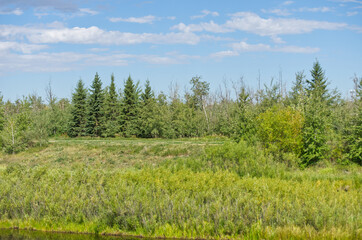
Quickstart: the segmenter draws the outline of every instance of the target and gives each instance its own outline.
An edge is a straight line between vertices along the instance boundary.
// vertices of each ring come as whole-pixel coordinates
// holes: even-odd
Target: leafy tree
[[[355,90],[354,88],[355,93],[353,97],[353,102],[352,117],[349,123],[349,128],[347,129],[345,137],[346,141],[346,148],[348,159],[361,165],[362,165],[362,77],[360,78],[355,77],[354,80],[355,86]]]
[[[68,99],[62,98],[54,103],[53,106],[48,113],[48,115],[50,111],[50,116],[48,116],[49,121],[48,122],[48,134],[51,136],[61,135],[67,133],[68,122],[70,118],[71,114],[70,116],[71,105]]]
[[[25,98],[22,100],[17,100],[14,104],[8,103],[5,110],[5,119],[3,131],[1,133],[1,141],[3,150],[7,153],[16,153],[26,149],[31,142],[30,136],[29,132],[32,121],[30,115],[30,104],[29,99]]]
[[[105,116],[105,128],[103,134],[103,136],[108,137],[113,137],[116,135],[115,134],[119,133],[119,123],[118,125],[119,109],[120,105],[118,99],[118,94],[117,94],[115,85],[114,80],[114,76],[112,73],[111,78],[111,83],[106,93],[105,100],[104,108]]]
[[[68,133],[69,137],[85,136],[87,132],[86,131],[86,126],[87,116],[86,112],[87,108],[87,91],[84,86],[83,81],[80,79],[77,84],[75,91],[72,96],[72,105],[70,113],[71,117],[69,122]]]
[[[87,122],[86,126],[87,130],[87,134],[91,136],[102,136],[102,135],[104,128],[104,110],[103,106],[104,102],[104,94],[102,88],[102,83],[98,75],[98,73],[96,73],[90,89],[90,93],[88,101],[87,118]]]
[[[258,91],[257,95],[258,93],[257,100],[258,98],[260,103],[259,106],[260,111],[264,111],[281,102],[282,96],[280,89],[280,84],[278,83],[274,83],[274,79],[273,78],[270,82],[270,84],[268,87],[265,83],[264,86],[264,90]]]
[[[296,73],[296,78],[295,82],[293,82],[292,90],[289,95],[289,101],[292,106],[302,110],[303,109],[303,105],[306,97],[305,86],[306,81],[305,79],[306,77],[303,71],[301,72]]]
[[[301,132],[303,124],[303,119],[302,115],[299,111],[295,110],[290,107],[284,107],[275,105],[274,106],[258,116],[259,123],[259,127],[258,132],[261,140],[267,148],[277,153],[282,152],[292,152],[299,156],[301,150],[302,144],[302,137]],[[272,148],[276,147],[276,149]]]
[[[130,75],[126,81],[123,94],[122,105],[122,110],[120,118],[121,128],[121,130],[125,136],[128,136],[137,135],[138,131],[137,119],[138,117],[139,93],[138,85],[139,84],[135,85],[131,77]]]
[[[253,112],[252,109],[252,99],[250,91],[246,89],[247,88],[243,85],[240,90],[237,101],[236,102],[236,108],[237,118],[234,122],[237,124],[234,131],[233,130],[234,134],[233,138],[239,141],[242,139],[249,141],[251,141],[255,132],[255,120],[254,122],[255,117]]]

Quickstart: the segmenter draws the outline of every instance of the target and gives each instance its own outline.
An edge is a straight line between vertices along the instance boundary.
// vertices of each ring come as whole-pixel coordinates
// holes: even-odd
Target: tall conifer
[[[105,100],[104,108],[105,114],[105,127],[103,135],[106,137],[114,137],[119,131],[118,117],[119,115],[119,107],[118,96],[116,90],[114,79],[114,75],[112,73],[111,78],[111,83],[106,93]]]
[[[72,96],[71,118],[69,122],[68,133],[69,136],[74,137],[81,136],[85,136],[86,134],[86,105],[87,91],[84,87],[83,81],[80,79],[77,84],[75,91]]]
[[[138,102],[139,96],[137,87],[134,83],[131,77],[132,76],[129,76],[125,83],[122,102],[122,113],[120,117],[121,127],[121,129],[124,135],[127,136],[137,135],[137,131],[138,125],[137,127],[138,107]]]
[[[90,93],[88,101],[87,122],[87,131],[88,135],[93,136],[101,136],[104,128],[104,111],[103,107],[104,101],[104,97],[102,89],[102,83],[98,75],[98,73],[96,73],[93,82],[91,86]]]
[[[311,71],[312,80],[307,80],[307,85],[306,89],[308,97],[304,108],[304,115],[305,119],[302,131],[303,146],[301,154],[301,166],[305,167],[311,164],[315,163],[324,158],[327,148],[326,141],[327,143],[328,116],[330,115],[328,105],[330,99],[330,95],[327,88],[327,82],[324,71],[321,67],[318,61],[316,61]]]

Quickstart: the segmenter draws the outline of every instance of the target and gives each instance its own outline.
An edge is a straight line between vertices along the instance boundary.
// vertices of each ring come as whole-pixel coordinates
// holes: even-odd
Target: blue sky
[[[168,93],[171,85],[177,84],[182,94],[192,77],[197,75],[210,84],[212,92],[217,91],[227,81],[231,89],[231,82],[243,78],[245,83],[255,89],[259,85],[257,80],[260,72],[261,84],[269,84],[272,78],[276,80],[282,79],[286,89],[290,88],[295,78],[295,73],[304,70],[307,77],[314,62],[317,58],[325,70],[331,88],[338,88],[344,97],[353,86],[352,81],[353,75],[362,76],[362,0],[320,0],[290,1],[199,0],[188,1],[165,0],[75,1],[47,0],[0,0],[0,90],[5,99],[14,100],[23,96],[34,93],[44,97],[47,84],[50,80],[55,95],[59,98],[70,97],[76,83],[81,77],[88,87],[98,71],[104,85],[109,85],[111,73],[115,75],[117,87],[122,89],[124,80],[130,75],[142,84],[149,79],[154,90]]]

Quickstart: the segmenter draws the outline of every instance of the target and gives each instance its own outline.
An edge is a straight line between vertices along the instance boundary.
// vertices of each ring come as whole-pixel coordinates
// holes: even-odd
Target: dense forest
[[[232,84],[232,88],[223,88],[216,94],[211,94],[209,83],[197,75],[190,80],[190,90],[181,95],[177,85],[172,85],[168,95],[161,92],[156,96],[148,80],[143,88],[129,76],[120,91],[117,90],[114,76],[112,74],[110,86],[104,87],[97,73],[89,89],[80,79],[70,99],[57,99],[49,83],[46,89],[46,101],[36,95],[29,95],[13,102],[7,101],[0,96],[0,146],[5,153],[14,154],[35,146],[47,145],[48,139],[56,136],[83,137],[102,137],[175,138],[200,137],[214,135],[230,137],[238,142],[243,141],[248,144],[259,145],[268,153],[280,161],[290,162],[303,168],[319,162],[328,161],[341,164],[356,163],[362,165],[362,78],[354,77],[354,90],[347,99],[343,99],[337,90],[331,90],[324,70],[317,60],[308,74],[304,72],[297,72],[291,90],[287,91],[281,82],[273,81],[254,91],[241,80]],[[235,94],[236,98],[230,97]]]

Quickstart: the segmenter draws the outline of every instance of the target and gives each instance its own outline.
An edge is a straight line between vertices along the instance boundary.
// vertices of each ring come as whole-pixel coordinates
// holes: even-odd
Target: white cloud
[[[159,21],[163,19],[174,20],[177,18],[174,16],[162,17],[158,17],[151,15],[147,15],[149,16],[139,17],[119,18],[110,18],[108,19],[112,22],[127,22],[131,23],[148,24],[152,24],[156,21]]]
[[[192,16],[189,18],[194,19],[199,19],[204,18],[209,15],[213,16],[214,17],[220,16],[219,15],[219,13],[215,11],[204,10],[200,12],[203,14],[199,15]]]
[[[241,42],[231,44],[231,47],[236,51],[240,53],[241,52],[251,52],[266,51],[270,51],[271,49],[272,48],[268,45],[264,44],[249,44],[243,41]]]
[[[274,9],[268,10],[262,9],[262,12],[266,13],[270,13],[280,16],[288,16],[292,14],[286,9]]]
[[[347,12],[347,15],[348,17],[357,15],[359,13],[356,11],[352,11],[354,12]]]
[[[276,52],[297,53],[314,53],[319,51],[319,48],[303,47],[293,46],[289,46],[273,47],[269,45],[265,44],[249,44],[243,41],[242,42],[234,43],[230,45],[234,51],[241,52],[258,52],[262,51],[263,52]]]
[[[149,43],[156,44],[189,44],[193,45],[198,43],[200,41],[200,37],[191,32],[179,32],[175,33],[173,32],[164,34],[160,33],[159,34],[151,33],[133,33],[114,31],[106,31],[94,26],[87,28],[73,27],[75,28],[68,28],[60,26],[56,27],[17,26],[11,25],[0,25],[0,36],[4,39],[16,39],[27,38],[32,43],[43,44],[58,43],[87,44],[118,45]]]
[[[294,1],[287,1],[283,2],[283,5],[290,5],[294,3]]]
[[[0,10],[0,15],[16,15],[18,16],[23,14],[23,11],[19,8],[15,8],[17,9],[9,10]]]
[[[305,8],[300,8],[296,10],[293,11],[304,12],[320,12],[324,13],[326,12],[330,12],[334,11],[334,9],[329,7],[321,7],[309,8],[303,7]]]
[[[234,14],[232,19],[226,22],[224,25],[227,28],[250,32],[262,36],[273,36],[289,34],[300,34],[307,33],[311,32],[315,30],[337,30],[342,29],[347,27],[348,25],[344,23],[338,23],[322,21],[306,20],[290,18],[262,18],[255,13],[247,12],[240,12]]]
[[[360,0],[330,0],[336,2],[349,3],[353,3],[362,4],[362,1]]]
[[[7,52],[12,50],[13,51],[24,53],[32,53],[32,52],[41,50],[46,48],[49,46],[44,45],[28,44],[24,43],[12,42],[0,42],[0,52]]]
[[[193,24],[185,25],[184,23],[180,23],[171,27],[171,30],[178,30],[184,32],[199,32],[204,31],[216,33],[222,33],[231,32],[234,30],[226,28],[224,26],[217,24],[212,21],[208,22],[205,22],[197,24]]]
[[[275,52],[295,53],[299,53],[308,54],[319,52],[321,50],[318,48],[308,47],[290,46],[284,46],[282,47],[278,47],[273,49],[272,51]]]
[[[236,51],[226,50],[228,51],[221,51],[214,53],[210,54],[210,57],[215,58],[222,58],[226,57],[239,56],[240,54]]]
[[[163,65],[187,63],[191,59],[199,58],[199,56],[192,56],[173,53],[175,54],[167,54],[163,56],[155,55],[139,55],[120,53],[106,53],[102,54],[88,53],[62,52],[58,53],[51,53],[45,52],[33,54],[2,53],[0,50],[0,72],[22,71],[27,72],[58,72],[67,71],[94,66],[125,66],[135,62],[143,62],[151,64],[161,64]]]
[[[52,8],[48,7],[38,7],[34,9],[34,15],[38,17],[39,18],[43,18],[41,17],[52,15],[60,17],[64,19],[69,19],[77,17],[89,16],[93,16],[99,14],[99,12],[91,9],[89,8],[83,8],[77,9],[73,11],[53,11]]]
[[[241,53],[250,52],[274,52],[295,53],[302,53],[306,54],[315,53],[321,50],[318,48],[305,47],[291,46],[272,47],[272,46],[265,44],[249,44],[244,41],[239,42],[230,44],[231,49],[233,50],[222,51],[211,54],[210,57],[215,58],[220,58],[240,55]]]
[[[99,13],[96,11],[92,10],[88,8],[80,8],[79,11],[81,14],[88,15],[86,14],[92,15],[96,15]]]
[[[279,40],[278,35],[299,34],[308,33],[317,30],[335,30],[348,29],[349,25],[345,23],[339,23],[323,21],[306,20],[291,18],[263,18],[256,14],[251,12],[238,12],[230,15],[232,18],[223,24],[219,24],[212,22],[186,25],[181,23],[170,28],[185,32],[194,32],[205,31],[219,33],[232,32],[236,30],[248,32],[261,36],[267,36]]]
[[[110,18],[109,20],[112,22],[121,22],[138,23],[142,24],[146,23],[151,24],[155,21],[160,19],[155,17],[156,16],[148,15],[148,16],[140,17],[120,18]]]

